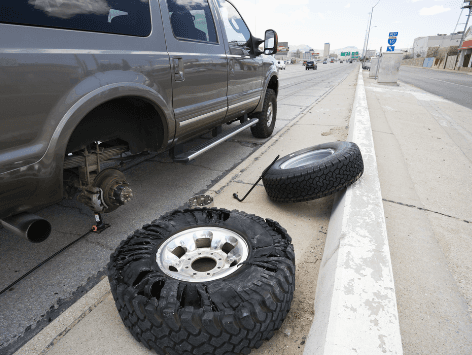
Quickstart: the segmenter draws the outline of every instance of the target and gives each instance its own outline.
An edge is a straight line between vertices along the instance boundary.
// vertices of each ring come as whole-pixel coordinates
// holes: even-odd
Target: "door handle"
[[[177,81],[184,81],[184,71],[183,62],[182,58],[176,57],[173,58],[173,62],[174,80]]]

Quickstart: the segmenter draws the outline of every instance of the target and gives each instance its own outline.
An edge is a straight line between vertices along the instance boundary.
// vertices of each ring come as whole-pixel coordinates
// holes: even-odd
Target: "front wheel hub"
[[[112,193],[113,198],[118,204],[123,205],[130,201],[133,196],[133,194],[131,188],[130,189],[128,185],[122,185],[120,184],[115,187]]]
[[[103,190],[103,199],[107,207],[102,212],[108,213],[113,211],[130,201],[133,196],[133,192],[129,186],[123,173],[116,169],[110,168],[104,170],[97,175],[94,180],[93,185]]]

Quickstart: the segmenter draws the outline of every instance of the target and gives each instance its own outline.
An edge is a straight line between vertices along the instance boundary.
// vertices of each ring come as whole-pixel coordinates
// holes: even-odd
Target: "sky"
[[[274,29],[278,34],[280,42],[289,42],[289,46],[294,45],[306,44],[315,49],[323,49],[325,43],[331,43],[331,50],[350,46],[355,46],[362,50],[369,21],[371,9],[379,0],[230,0],[238,9],[248,25],[254,36],[262,38],[266,29]],[[415,38],[432,35],[443,34],[449,34],[453,32],[459,19],[463,0],[381,0],[374,9],[368,49],[386,50],[389,32],[398,32],[396,48],[411,48]],[[464,10],[459,22],[464,24],[458,26],[456,32],[464,29],[468,10]],[[469,28],[472,24],[472,17],[469,22]]]

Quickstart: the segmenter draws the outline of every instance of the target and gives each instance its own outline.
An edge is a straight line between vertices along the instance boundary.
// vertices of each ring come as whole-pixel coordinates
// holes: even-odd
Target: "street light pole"
[[[376,5],[375,4],[372,8],[370,21],[369,26],[369,30],[367,40],[366,48],[368,49],[368,46],[370,35],[371,22],[372,20],[374,8],[379,4],[380,0],[379,0]],[[365,62],[365,56],[364,58],[364,64]]]
[[[363,57],[364,57],[366,50],[366,46],[367,36],[369,25],[368,25],[366,29],[366,31],[363,47]]]

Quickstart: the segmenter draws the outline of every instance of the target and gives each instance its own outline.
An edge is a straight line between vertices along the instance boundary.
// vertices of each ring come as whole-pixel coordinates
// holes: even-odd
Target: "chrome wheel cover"
[[[167,275],[178,280],[190,282],[204,282],[216,280],[230,275],[238,269],[238,265],[247,259],[249,252],[249,248],[247,242],[238,234],[228,229],[215,227],[199,227],[186,230],[176,234],[165,241],[159,248],[156,254],[156,261],[161,270]]]
[[[333,154],[335,150],[331,149],[320,149],[298,155],[291,158],[282,164],[280,165],[280,169],[289,169],[296,168],[312,163],[310,162],[321,160]]]

